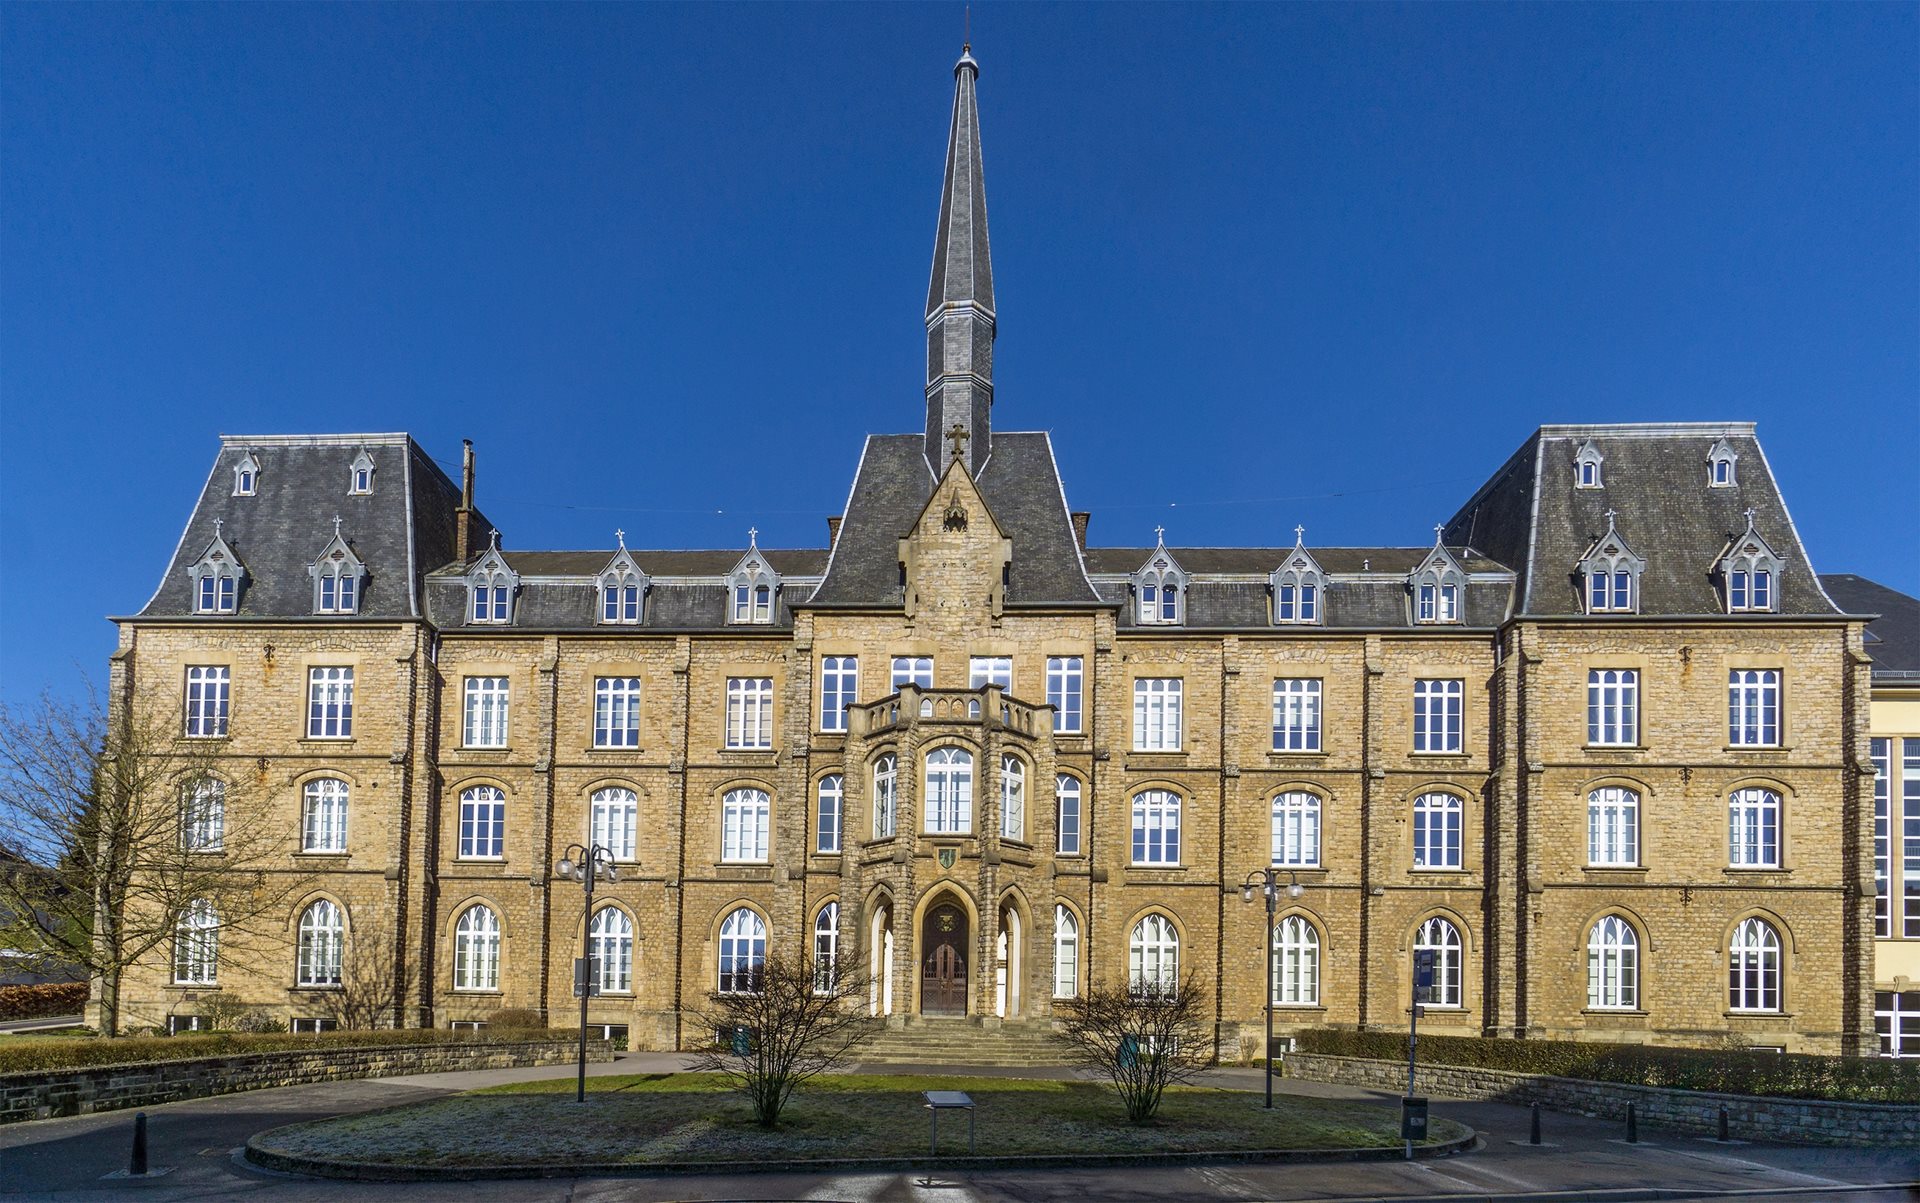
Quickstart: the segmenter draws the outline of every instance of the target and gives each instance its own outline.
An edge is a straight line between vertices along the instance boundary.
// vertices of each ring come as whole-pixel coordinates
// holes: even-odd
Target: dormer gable
[[[1607,530],[1593,541],[1575,568],[1581,582],[1586,613],[1637,613],[1640,606],[1640,581],[1647,562],[1632,551],[1615,526],[1616,512],[1610,509],[1606,512]]]
[[[1156,527],[1156,545],[1144,564],[1131,576],[1130,584],[1135,601],[1136,621],[1142,624],[1161,625],[1179,625],[1185,622],[1187,590],[1191,579],[1164,544],[1164,527]]]
[[[749,547],[727,577],[729,593],[728,622],[735,624],[765,624],[773,622],[777,612],[781,581],[757,547],[757,528],[749,528]]]
[[[1318,625],[1324,621],[1326,575],[1316,560],[1304,547],[1304,526],[1295,526],[1296,544],[1270,576],[1270,589],[1272,601],[1272,619],[1275,624]]]
[[[473,624],[506,625],[513,621],[520,580],[499,549],[498,530],[491,532],[491,546],[466,573],[466,580],[469,594],[468,623]]]
[[[250,497],[256,495],[261,471],[260,461],[249,451],[233,469],[234,481],[232,495],[238,497]]]
[[[1707,457],[1708,475],[1708,487],[1713,488],[1733,488],[1737,482],[1736,470],[1738,454],[1729,442],[1724,437],[1717,440],[1709,450]]]
[[[1436,539],[1433,547],[1408,577],[1408,587],[1414,621],[1421,624],[1457,623],[1463,620],[1465,589],[1465,573],[1458,560],[1440,541],[1444,527],[1436,525],[1435,530]]]
[[[960,621],[983,611],[996,619],[1003,613],[1012,568],[1012,540],[990,508],[976,480],[967,472],[964,457],[951,460],[898,545],[903,610],[910,619],[933,610],[934,617]]]
[[[237,612],[239,599],[247,578],[247,571],[234,550],[224,538],[222,531],[224,520],[216,518],[214,535],[199,559],[187,569],[193,585],[193,612],[197,614],[232,614]]]
[[[651,584],[650,579],[633,559],[624,542],[624,530],[616,530],[617,550],[606,566],[596,575],[599,597],[598,622],[608,625],[637,625],[643,621],[646,597]]]
[[[334,528],[332,537],[307,569],[313,581],[313,613],[318,614],[349,615],[358,613],[364,587],[366,568],[342,533],[342,519],[337,515],[333,520]]]
[[[1575,487],[1581,489],[1597,489],[1603,487],[1603,478],[1602,471],[1604,458],[1591,439],[1587,439],[1577,450],[1574,457]]]
[[[1747,524],[1743,533],[1730,540],[1716,566],[1722,590],[1722,597],[1728,613],[1772,612],[1778,609],[1780,579],[1784,563],[1755,528],[1755,509],[1745,510]]]
[[[371,495],[373,491],[375,464],[369,449],[361,448],[349,466],[349,477],[348,494],[352,496]]]

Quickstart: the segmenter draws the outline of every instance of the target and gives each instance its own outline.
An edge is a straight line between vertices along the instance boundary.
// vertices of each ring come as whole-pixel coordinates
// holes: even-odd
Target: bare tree
[[[124,975],[139,963],[174,959],[192,972],[203,962],[230,966],[283,944],[286,909],[311,878],[286,856],[286,837],[260,802],[266,772],[251,761],[221,757],[221,741],[185,739],[177,712],[117,707],[112,722],[91,690],[82,700],[69,702],[46,695],[30,706],[0,706],[0,827],[21,862],[0,876],[0,944],[35,964],[76,966],[91,976],[103,1034],[116,1035],[122,1030],[121,988]]]
[[[397,965],[391,949],[377,939],[348,940],[342,960],[340,981],[337,989],[325,992],[316,1001],[341,1030],[364,1030],[398,1027],[411,977],[403,965]]]
[[[721,1073],[735,1089],[746,1095],[761,1126],[772,1128],[798,1084],[817,1075],[847,1066],[856,1047],[870,1036],[870,1027],[856,1003],[866,995],[867,982],[847,973],[844,960],[812,963],[770,954],[761,965],[736,975],[734,991],[709,994],[710,1006],[699,1019],[717,1035],[715,1045],[695,1058],[692,1068]]]
[[[1131,1123],[1145,1124],[1155,1116],[1167,1086],[1188,1080],[1211,1064],[1215,1056],[1205,1010],[1206,991],[1195,974],[1177,983],[1090,984],[1083,997],[1055,1001],[1056,1014],[1064,1020],[1059,1033],[1078,1063],[1107,1077],[1119,1095]]]

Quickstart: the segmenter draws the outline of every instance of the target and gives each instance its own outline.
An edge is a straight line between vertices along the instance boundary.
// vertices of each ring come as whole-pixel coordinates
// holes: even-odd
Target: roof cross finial
[[[221,537],[222,530],[224,523],[224,518],[216,517],[214,521],[216,538]]]
[[[1164,526],[1156,525],[1155,530],[1157,543],[1164,544]]]
[[[963,444],[970,439],[970,434],[962,424],[956,422],[947,432],[946,437],[952,444],[952,454],[954,459],[960,459],[963,453]]]
[[[1748,507],[1744,512],[1749,529],[1753,527],[1755,518],[1757,511],[1755,507]]]
[[[757,548],[757,527],[749,527],[750,548]]]
[[[1437,547],[1441,545],[1444,528],[1444,524],[1435,524],[1434,528],[1435,534],[1435,546]]]
[[[1304,531],[1304,525],[1297,525],[1294,529],[1296,536],[1296,546],[1303,545]]]
[[[334,534],[337,539],[341,533],[342,519],[340,515],[336,514],[333,519]]]
[[[616,528],[616,538],[620,549],[624,550],[624,530],[621,528]]]
[[[1614,521],[1617,516],[1617,511],[1610,508],[1604,512],[1604,517],[1608,520],[1610,528],[1614,525]]]
[[[499,533],[497,528],[490,528],[490,549],[497,551],[499,548]]]

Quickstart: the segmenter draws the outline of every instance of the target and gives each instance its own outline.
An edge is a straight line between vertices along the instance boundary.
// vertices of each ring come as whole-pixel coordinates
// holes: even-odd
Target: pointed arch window
[[[1185,621],[1185,596],[1189,578],[1165,546],[1163,528],[1156,528],[1156,547],[1146,563],[1132,578],[1132,587],[1136,601],[1136,617],[1139,624],[1174,625]]]
[[[872,777],[873,838],[878,839],[892,838],[896,831],[898,773],[896,756],[890,753],[881,756],[873,762]]]
[[[1463,1006],[1462,979],[1462,940],[1458,928],[1445,918],[1436,916],[1427,920],[1418,930],[1414,947],[1416,952],[1431,951],[1434,955],[1434,970],[1433,983],[1425,999],[1415,999],[1429,1006],[1456,1008]]]
[[[357,614],[365,573],[365,565],[354,552],[341,531],[341,520],[336,516],[332,538],[322,550],[318,559],[307,568],[314,585],[314,614]]]
[[[936,749],[926,757],[926,809],[925,830],[932,834],[969,834],[972,830],[973,778],[973,756],[964,749],[950,746]]]
[[[766,930],[764,921],[758,913],[744,906],[733,911],[723,920],[720,931],[717,992],[724,994],[755,993],[759,988],[758,977],[766,955]]]
[[[1602,487],[1602,468],[1604,457],[1589,439],[1581,445],[1575,456],[1575,487],[1581,489],[1597,489]]]
[[[1073,912],[1064,905],[1056,904],[1054,933],[1054,976],[1053,997],[1058,998],[1072,998],[1078,995],[1079,923]]]
[[[214,537],[199,561],[187,570],[192,583],[193,609],[196,614],[232,614],[237,612],[238,599],[247,576],[246,570],[221,533],[223,522],[216,519]]]
[[[508,624],[513,620],[514,603],[520,580],[499,550],[496,531],[493,544],[468,573],[467,580],[470,598],[468,614],[470,623],[495,625]]]
[[[1276,1006],[1314,1006],[1319,1004],[1318,988],[1320,976],[1320,942],[1317,929],[1301,915],[1291,915],[1282,920],[1276,929],[1272,954],[1275,959],[1273,978],[1274,992],[1271,1002]]]
[[[1082,847],[1082,787],[1079,778],[1063,773],[1056,776],[1056,829],[1057,855],[1080,856]]]
[[[1465,579],[1463,570],[1449,551],[1438,541],[1440,531],[1436,529],[1436,545],[1409,577],[1409,587],[1413,596],[1414,620],[1421,624],[1443,624],[1462,622]]]
[[[1321,623],[1325,586],[1325,575],[1316,561],[1303,545],[1304,527],[1296,526],[1296,545],[1280,567],[1271,575],[1270,588],[1273,601],[1273,621],[1277,624],[1315,625]]]
[[[246,453],[234,469],[234,484],[232,495],[238,497],[250,497],[256,495],[261,468],[259,461],[252,453]]]
[[[632,919],[619,907],[608,905],[595,912],[589,931],[590,954],[596,963],[600,992],[604,994],[625,994],[631,992],[634,945],[634,929]]]
[[[1167,789],[1147,789],[1136,794],[1132,801],[1132,829],[1131,852],[1133,865],[1158,865],[1174,866],[1180,864],[1181,800],[1179,795]]]
[[[211,985],[216,984],[219,934],[219,914],[208,899],[194,899],[184,909],[176,925],[174,936],[173,982],[185,985]]]
[[[369,451],[362,449],[350,464],[348,495],[370,495],[373,491],[373,481],[375,470],[374,461]]]
[[[468,991],[493,991],[499,989],[501,950],[501,928],[499,918],[493,910],[484,904],[476,904],[463,911],[456,924],[454,947],[454,989]]]
[[[214,777],[203,777],[187,785],[183,790],[180,823],[180,846],[183,851],[213,853],[222,851],[224,832],[225,783]]]
[[[1736,1011],[1777,1012],[1781,1005],[1781,943],[1778,933],[1770,924],[1758,918],[1747,918],[1736,927],[1729,949],[1729,1009]]]
[[[777,597],[782,583],[757,547],[757,530],[749,530],[750,544],[746,553],[728,576],[730,598],[729,621],[734,624],[767,624],[773,622],[777,612]]]
[[[595,791],[590,797],[590,821],[589,842],[606,848],[616,861],[633,861],[637,854],[637,832],[638,800],[635,791],[624,787],[607,787]]]
[[[1743,534],[1734,540],[1720,565],[1726,607],[1729,613],[1773,612],[1778,609],[1778,586],[1783,566],[1780,559],[1754,528],[1755,510],[1746,511],[1747,525]]]
[[[1631,1010],[1638,1007],[1638,940],[1633,928],[1618,916],[1610,915],[1600,920],[1590,931],[1587,949],[1588,1008]]]
[[[728,862],[766,862],[769,854],[770,798],[763,790],[747,788],[729,791],[723,798],[722,860]]]
[[[840,968],[838,956],[839,910],[837,902],[827,902],[817,913],[813,929],[813,983],[815,994],[830,994],[838,985]]]
[[[1024,842],[1026,836],[1026,776],[1024,763],[1013,755],[1004,755],[1001,760],[1000,781],[1001,839]]]
[[[299,923],[297,961],[297,984],[302,987],[339,987],[342,982],[342,967],[345,926],[340,908],[330,900],[320,899],[308,906],[303,912]]]
[[[1271,808],[1271,852],[1273,865],[1295,868],[1314,868],[1320,865],[1321,823],[1321,800],[1314,794],[1303,791],[1287,791],[1274,797]]]
[[[608,625],[637,625],[643,621],[644,601],[650,582],[631,557],[624,544],[624,531],[616,531],[618,547],[614,556],[598,577],[600,599],[599,622]]]
[[[323,777],[307,782],[303,790],[304,803],[302,851],[317,853],[343,853],[347,851],[347,833],[349,788],[347,782],[338,778]]]
[[[1729,442],[1723,438],[1717,441],[1709,451],[1707,458],[1708,474],[1708,484],[1710,488],[1731,488],[1737,484],[1736,467],[1738,455]]]
[[[1134,994],[1163,993],[1170,994],[1177,989],[1179,981],[1179,939],[1177,930],[1167,916],[1156,913],[1144,916],[1132,929],[1129,946],[1129,987]]]
[[[1635,613],[1639,610],[1640,579],[1647,563],[1632,552],[1615,527],[1615,511],[1609,510],[1606,514],[1608,525],[1606,533],[1596,540],[1576,569],[1584,581],[1585,608],[1588,613]]]

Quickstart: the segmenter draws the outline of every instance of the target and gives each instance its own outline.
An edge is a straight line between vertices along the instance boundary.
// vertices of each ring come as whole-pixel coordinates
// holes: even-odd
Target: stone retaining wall
[[[1638,1120],[1649,1126],[1710,1135],[1716,1134],[1721,1107],[1728,1109],[1730,1138],[1817,1145],[1920,1147],[1920,1105],[1872,1104],[1735,1095],[1582,1080],[1468,1067],[1419,1065],[1416,1072],[1416,1090],[1434,1096],[1519,1104],[1540,1103],[1543,1107],[1595,1117],[1624,1119],[1629,1102],[1634,1105]],[[1284,1055],[1285,1076],[1404,1092],[1407,1078],[1405,1062],[1291,1052]]]
[[[578,1058],[577,1041],[539,1040],[522,1042],[450,1043],[356,1047],[333,1044],[308,1050],[283,1050],[48,1071],[40,1070],[0,1074],[0,1123],[139,1107],[257,1089],[319,1082],[424,1073],[565,1064]],[[589,1043],[589,1060],[610,1061],[613,1055],[610,1043],[595,1041]]]

